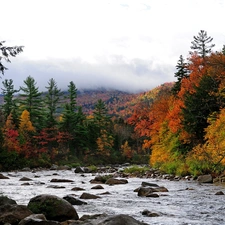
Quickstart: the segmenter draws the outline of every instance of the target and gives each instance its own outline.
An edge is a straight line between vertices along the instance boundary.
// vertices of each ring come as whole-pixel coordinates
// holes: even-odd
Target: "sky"
[[[200,30],[205,30],[209,36],[213,37],[214,51],[220,51],[225,43],[225,0],[19,0],[1,0],[1,25],[0,41],[5,41],[5,45],[11,46],[18,45],[24,46],[24,51],[15,58],[11,58],[11,63],[4,64],[8,69],[2,79],[12,79],[16,89],[24,85],[24,80],[29,76],[33,77],[40,91],[45,91],[51,77],[55,80],[60,89],[67,90],[70,81],[74,82],[78,90],[89,88],[107,88],[133,92],[148,91],[166,82],[176,81],[174,75],[176,71],[175,67],[181,54],[184,58],[188,57],[193,36],[197,36]]]

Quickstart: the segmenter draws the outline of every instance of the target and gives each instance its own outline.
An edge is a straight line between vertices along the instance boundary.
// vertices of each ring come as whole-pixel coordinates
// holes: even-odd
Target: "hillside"
[[[92,113],[97,102],[100,99],[104,101],[108,110],[108,113],[112,116],[119,116],[123,118],[128,118],[133,112],[136,106],[140,103],[147,102],[149,105],[159,93],[164,89],[168,87],[172,87],[173,83],[166,83],[146,92],[135,94],[116,90],[98,89],[94,90],[86,89],[82,90],[78,90],[77,95],[77,105],[82,107],[82,111],[87,115]],[[0,105],[4,104],[3,99],[3,95],[0,95]],[[61,109],[60,112],[61,114]]]
[[[118,114],[124,117],[126,117],[131,113],[132,103],[139,95],[140,94],[133,94],[116,90],[105,90],[102,89],[98,90],[86,90],[78,91],[77,100],[77,104],[82,107],[84,113],[87,114],[91,114],[98,100],[101,99],[104,101],[107,107],[108,111],[109,114],[113,116],[114,115],[118,115]]]

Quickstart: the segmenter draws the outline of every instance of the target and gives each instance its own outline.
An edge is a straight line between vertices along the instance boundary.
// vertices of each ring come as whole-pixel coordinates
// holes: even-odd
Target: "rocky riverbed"
[[[75,169],[70,170],[66,168],[52,168],[52,170],[37,170],[33,171],[28,169],[22,171],[6,172],[2,172],[0,178],[0,194],[12,199],[19,205],[23,205],[28,206],[32,198],[39,196],[56,196],[72,203],[79,219],[83,217],[89,218],[94,217],[87,224],[119,224],[118,222],[114,223],[103,223],[102,220],[113,221],[119,220],[117,216],[122,214],[130,217],[125,220],[134,219],[133,224],[164,224],[169,225],[206,224],[225,224],[225,188],[222,184],[200,183],[190,178],[184,179],[171,178],[168,176],[144,176],[140,177],[127,175],[114,170],[103,170],[96,173],[90,173],[90,171],[75,171]],[[97,219],[98,223],[94,223],[94,219],[97,214],[104,216]],[[84,222],[80,221],[76,224],[84,224]],[[120,222],[124,219],[120,217]],[[114,216],[113,220],[110,216]]]

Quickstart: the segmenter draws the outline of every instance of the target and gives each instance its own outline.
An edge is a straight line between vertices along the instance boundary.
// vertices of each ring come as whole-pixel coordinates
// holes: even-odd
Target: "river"
[[[76,199],[84,192],[101,196],[101,198],[89,200],[85,200],[87,205],[74,206],[80,218],[83,214],[97,214],[101,213],[114,214],[127,214],[140,221],[153,225],[197,225],[220,225],[225,224],[225,195],[215,195],[216,192],[221,191],[225,192],[225,186],[212,184],[199,184],[195,181],[170,181],[163,179],[154,179],[128,178],[128,184],[110,186],[103,183],[103,190],[90,189],[96,184],[91,184],[90,180],[94,178],[97,174],[92,174],[88,173],[83,175],[74,173],[74,170],[61,170],[57,171],[47,170],[32,172],[6,172],[1,173],[11,179],[0,179],[0,194],[5,195],[15,200],[19,204],[27,205],[30,199],[35,196],[42,194],[51,194],[63,197],[69,194],[76,195]],[[134,190],[139,187],[143,181],[154,183],[167,188],[169,192],[160,193],[160,198],[138,197]],[[142,215],[142,211],[146,209],[161,215],[157,217],[147,217]],[[53,178],[60,179],[69,179],[74,182],[56,183],[50,182]],[[71,191],[75,187],[79,187],[85,189],[82,191]],[[31,178],[31,181],[19,181],[23,177]],[[103,195],[99,195],[104,192],[108,192],[111,194]],[[53,188],[52,185],[57,186],[62,188]],[[27,183],[30,185],[23,185]]]

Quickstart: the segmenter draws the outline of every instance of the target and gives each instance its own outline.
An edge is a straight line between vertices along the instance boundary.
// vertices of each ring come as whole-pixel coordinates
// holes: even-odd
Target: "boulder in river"
[[[50,182],[64,183],[71,182],[75,182],[73,180],[67,179],[57,179],[53,178],[53,180],[52,178]]]
[[[44,214],[48,220],[50,220],[63,221],[72,219],[77,220],[79,219],[78,215],[74,207],[67,201],[54,195],[50,195],[44,194],[43,195],[39,195],[31,199],[28,204],[28,208],[34,213],[39,214]]]
[[[6,204],[1,206],[0,207],[0,224],[10,224],[14,225],[18,224],[21,220],[28,216],[32,214],[32,213],[27,207],[23,205],[11,204]]]
[[[102,198],[96,195],[90,194],[85,192],[79,197],[82,199],[93,199]]]
[[[0,179],[9,179],[9,177],[7,177],[2,174],[0,174]]]
[[[60,223],[56,221],[47,220],[45,216],[43,215],[45,214],[33,214],[29,216],[20,221],[18,225],[60,225]]]
[[[88,225],[150,225],[139,221],[128,215],[121,214],[112,216],[104,214],[99,214],[97,215],[90,215],[92,216],[86,215],[82,216],[80,220],[83,222],[77,224]],[[74,222],[73,224],[75,225]]]
[[[204,175],[200,175],[197,179],[198,182],[201,183],[213,183],[213,178],[211,174],[208,174]]]
[[[70,203],[70,204],[75,205],[86,205],[87,203],[76,198],[71,195],[68,195],[62,198],[64,199]]]
[[[99,224],[104,225],[146,225],[148,224],[139,221],[130,216],[121,214],[118,215],[110,216],[109,216],[101,221],[100,222]]]
[[[7,197],[8,196],[2,196],[4,195],[0,196],[0,207],[1,205],[10,204],[17,204],[15,200],[12,199]]]
[[[32,181],[32,179],[27,177],[23,177],[18,181]]]
[[[113,185],[122,184],[126,184],[129,182],[125,179],[121,179],[113,178],[109,178],[106,182],[106,184]]]

